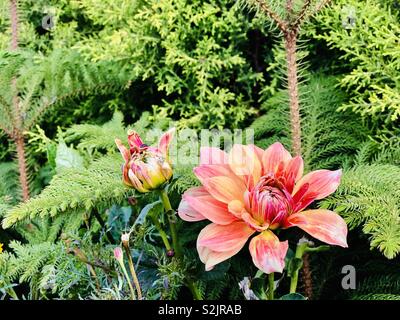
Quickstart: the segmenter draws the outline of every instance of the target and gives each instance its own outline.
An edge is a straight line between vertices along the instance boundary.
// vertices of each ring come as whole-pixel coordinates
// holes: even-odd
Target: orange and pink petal
[[[193,208],[197,211],[201,213],[204,217],[213,222],[220,225],[227,225],[239,219],[235,215],[229,212],[227,204],[219,201],[214,198],[207,192],[207,194],[200,196],[192,196],[188,193],[183,194],[183,199]]]
[[[161,136],[158,145],[158,149],[167,159],[168,157],[168,153],[169,147],[175,133],[176,129],[177,128],[171,128]]]
[[[122,143],[120,139],[115,139],[115,142],[122,156],[126,163],[129,162],[131,155],[129,151]]]
[[[213,164],[204,164],[194,168],[193,171],[196,176],[199,180],[199,181],[203,183],[206,179],[218,176],[221,176],[228,177],[237,183],[243,183],[232,171],[229,165],[227,164],[221,164],[217,165]]]
[[[140,136],[137,132],[133,130],[129,130],[128,133],[128,141],[130,148],[131,153],[132,153],[139,150],[142,147],[143,143],[143,142]]]
[[[228,251],[237,246],[241,247],[245,244],[247,240],[255,231],[251,228],[245,223],[240,221],[230,223],[229,225],[219,225],[212,223],[206,226],[200,233],[197,242],[198,246],[203,247],[207,247],[213,251],[222,252]]]
[[[180,218],[185,221],[192,222],[204,220],[207,219],[201,213],[194,208],[185,200],[185,196],[198,197],[208,195],[210,194],[205,190],[205,188],[201,186],[202,187],[193,187],[185,191],[185,192],[180,203],[177,211]]]
[[[277,170],[277,169],[281,162],[285,163],[292,159],[292,157],[290,154],[284,147],[281,143],[277,142],[276,142],[269,147],[265,150],[262,159],[263,171],[263,175],[270,174],[268,173],[272,173],[274,174]]]
[[[297,156],[286,162],[282,162],[278,165],[275,176],[283,182],[286,189],[289,193],[292,193],[296,182],[300,180],[303,174],[304,167],[304,163],[302,157]]]
[[[249,249],[254,263],[256,267],[265,273],[269,274],[275,272],[282,273],[285,265],[285,258],[288,248],[288,241],[280,242],[277,236],[271,231],[267,230],[255,237],[250,241]]]
[[[209,178],[202,181],[205,188],[215,199],[222,202],[227,204],[233,200],[243,200],[243,195],[246,189],[245,183],[240,183],[230,178],[222,176],[217,176],[215,177]]]
[[[250,236],[254,231],[247,227],[246,223],[240,222],[235,222],[230,225],[224,226],[220,226],[213,223],[207,226],[200,232],[197,242],[197,248],[200,259],[205,265],[206,271],[211,270],[216,265],[230,258],[239,252],[243,247]]]
[[[317,200],[322,199],[335,192],[338,187],[340,183],[342,172],[341,170],[332,171],[328,170],[317,170],[311,172],[307,174],[297,182],[293,191],[294,196],[304,185],[308,185],[307,191],[304,195],[304,197],[311,196]]]
[[[317,209],[315,210],[308,210],[290,215],[285,222],[285,226],[288,227],[296,226],[309,234],[313,237],[328,244],[341,246],[342,247],[348,247],[346,238],[348,230],[346,223],[343,218],[333,211],[322,209]]]
[[[244,245],[244,243],[242,247],[238,246],[228,251],[221,252],[217,252],[205,247],[198,246],[197,248],[199,255],[200,259],[205,265],[205,270],[208,271],[213,270],[214,266],[226,260],[227,260],[235,255],[241,250]]]
[[[206,164],[213,165],[227,165],[228,163],[228,157],[227,153],[223,151],[218,148],[212,147],[201,147],[200,150],[200,165]]]
[[[262,166],[259,160],[259,158],[254,147],[250,147],[245,145],[235,144],[232,148],[229,153],[229,164],[232,170],[235,174],[243,179],[248,187],[252,187],[257,183],[261,176],[262,172]]]

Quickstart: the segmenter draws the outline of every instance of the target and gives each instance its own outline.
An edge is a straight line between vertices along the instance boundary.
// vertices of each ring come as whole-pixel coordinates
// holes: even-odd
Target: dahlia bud
[[[171,249],[167,251],[167,256],[169,257],[173,257],[175,254],[174,250],[172,249]]]
[[[137,205],[138,201],[135,197],[128,197],[128,203],[132,206],[133,206]]]
[[[122,264],[123,262],[123,252],[121,248],[122,247],[116,247],[114,250],[114,256],[117,261]]]
[[[143,193],[159,189],[172,178],[173,172],[171,164],[168,157],[168,149],[174,133],[175,129],[174,127],[162,135],[157,148],[144,144],[139,135],[134,131],[128,131],[128,135],[129,151],[118,138],[115,141],[125,161],[125,162],[122,168],[123,174],[123,182],[127,185]]]

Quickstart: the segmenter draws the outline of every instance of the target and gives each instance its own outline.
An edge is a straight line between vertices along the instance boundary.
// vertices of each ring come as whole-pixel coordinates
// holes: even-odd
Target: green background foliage
[[[196,283],[204,299],[244,299],[238,283],[245,277],[251,277],[251,288],[258,294],[263,291],[265,279],[258,275],[246,250],[207,273],[196,252],[196,238],[204,223],[191,224],[181,221],[177,223],[184,249],[185,258],[182,262],[167,257],[158,231],[151,222],[153,216],[160,218],[161,227],[168,225],[154,194],[141,195],[127,188],[121,182],[120,166],[122,161],[114,142],[115,137],[125,141],[127,129],[133,128],[143,135],[155,127],[162,132],[174,124],[178,129],[249,128],[254,130],[256,145],[265,148],[277,141],[291,148],[288,102],[285,74],[285,57],[278,30],[259,12],[253,12],[248,2],[229,0],[180,0],[168,1],[146,0],[19,0],[20,49],[16,52],[9,51],[10,35],[9,0],[0,0],[0,219],[0,242],[4,244],[4,252],[0,254],[0,298],[9,298],[13,293],[31,299],[129,299],[129,288],[112,254],[123,232],[131,231],[131,249],[146,299],[178,299],[191,297],[184,280],[188,275]],[[315,206],[337,211],[349,225],[349,249],[335,249],[311,255],[314,299],[399,299],[400,205],[400,48],[399,43],[400,29],[399,10],[396,0],[337,0],[306,23],[300,35],[299,57],[300,95],[303,156],[307,170],[343,168],[342,182],[337,192]],[[16,122],[12,110],[12,99],[17,91],[21,100],[32,198],[24,204],[21,199],[14,145],[4,133],[15,128]],[[174,169],[174,179],[169,187],[173,207],[177,208],[183,191],[198,184],[190,165],[178,164]],[[357,269],[357,289],[349,292],[340,287],[341,268],[349,263]],[[49,30],[42,28],[42,18],[54,16],[54,27]],[[288,284],[283,279],[276,291],[284,294]],[[300,234],[284,235],[294,246]],[[11,80],[17,76],[17,87],[12,89]],[[304,1],[298,0],[295,7],[299,9]],[[281,8],[283,1],[274,2]]]

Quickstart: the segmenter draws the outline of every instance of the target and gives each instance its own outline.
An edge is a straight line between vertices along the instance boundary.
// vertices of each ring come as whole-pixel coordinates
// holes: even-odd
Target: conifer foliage
[[[398,268],[400,252],[400,141],[399,119],[400,23],[397,1],[384,0],[338,1],[318,0],[179,0],[169,1],[147,0],[0,0],[0,299],[145,299],[313,299],[400,300],[400,280]],[[248,250],[242,250],[205,272],[204,260],[217,253],[217,261],[225,252],[204,247],[198,237],[204,236],[205,221],[186,223],[175,210],[204,210],[191,218],[197,220],[211,215],[202,208],[188,208],[188,189],[204,184],[192,170],[197,164],[174,159],[189,151],[198,155],[204,130],[247,129],[254,133],[254,145],[264,149],[279,141],[293,156],[302,155],[305,174],[318,169],[341,170],[340,184],[334,193],[309,205],[308,210],[330,210],[339,214],[348,225],[347,248],[327,247],[298,228],[267,229],[264,234],[272,234],[288,245],[283,271],[266,274],[252,263]],[[351,291],[342,289],[342,267],[352,265],[357,271],[357,287]],[[156,144],[160,135],[173,127],[177,129],[171,143]],[[236,212],[235,204],[216,201],[220,212]],[[167,167],[172,166],[173,175],[156,176]],[[225,138],[230,131],[211,131]],[[216,140],[221,148],[232,145]],[[171,154],[164,153],[167,144]]]

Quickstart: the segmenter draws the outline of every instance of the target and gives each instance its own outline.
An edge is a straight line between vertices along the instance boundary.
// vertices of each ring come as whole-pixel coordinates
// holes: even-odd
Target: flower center
[[[271,175],[263,176],[253,190],[247,192],[245,196],[245,202],[246,210],[251,214],[252,218],[258,222],[262,226],[269,226],[269,229],[277,228],[290,211],[291,209],[291,196],[284,188],[282,184]]]

